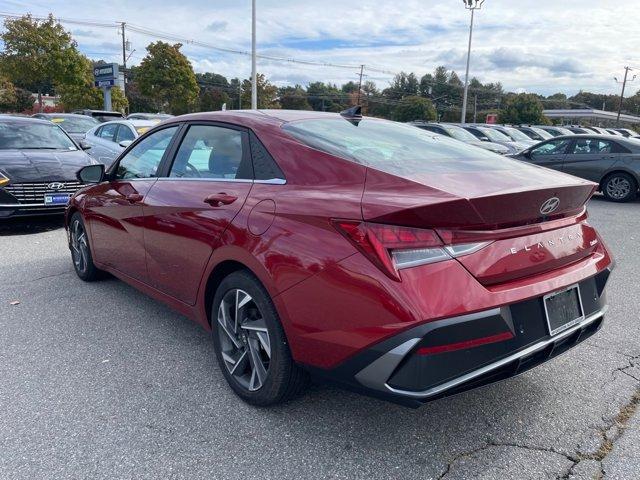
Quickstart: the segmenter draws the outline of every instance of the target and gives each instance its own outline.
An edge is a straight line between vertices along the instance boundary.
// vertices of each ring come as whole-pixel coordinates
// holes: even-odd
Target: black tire
[[[78,277],[84,281],[89,282],[95,281],[104,277],[104,272],[96,267],[93,261],[85,225],[82,216],[79,212],[75,212],[72,216],[69,225],[69,246],[75,271]]]
[[[241,270],[232,273],[222,280],[213,299],[211,322],[216,355],[220,368],[233,391],[247,403],[258,406],[269,406],[287,401],[303,392],[309,383],[308,374],[293,361],[284,331],[273,303],[267,291],[256,277],[248,271]],[[253,372],[256,359],[264,366],[266,361],[266,376],[261,381]],[[256,335],[268,333],[269,356],[262,340]],[[265,326],[266,332],[259,332],[250,327],[259,323]],[[239,322],[235,324],[234,312],[241,311]],[[236,306],[230,310],[228,299],[234,299]],[[225,304],[222,308],[227,314],[221,314],[221,305],[224,298]],[[248,297],[246,305],[236,308]],[[227,321],[225,329],[221,324]],[[244,298],[239,303],[238,298]]]
[[[607,176],[602,183],[602,191],[605,197],[610,201],[622,203],[631,201],[636,198],[638,190],[638,186],[637,182],[633,176],[624,172],[616,172]]]

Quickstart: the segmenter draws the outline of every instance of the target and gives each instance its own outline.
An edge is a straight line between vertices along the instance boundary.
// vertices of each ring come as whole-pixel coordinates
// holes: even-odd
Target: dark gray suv
[[[640,182],[640,140],[594,134],[592,135],[581,135],[559,136],[533,146],[512,157],[527,162],[557,170],[599,183],[599,188],[608,200],[619,202],[627,202],[636,198]]]

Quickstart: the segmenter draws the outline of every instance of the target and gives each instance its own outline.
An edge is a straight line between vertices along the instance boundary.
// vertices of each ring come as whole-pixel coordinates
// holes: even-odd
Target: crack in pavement
[[[61,272],[34,278],[26,281],[22,283],[12,283],[4,284],[0,283],[0,287],[10,286],[11,287],[16,287],[27,286],[34,282],[67,275],[71,275],[74,271],[64,271],[66,272]]]
[[[597,427],[602,438],[599,447],[595,452],[586,454],[578,452],[574,455],[562,452],[552,447],[546,447],[532,446],[508,442],[499,442],[491,440],[479,447],[456,455],[446,466],[443,472],[436,479],[442,480],[450,473],[453,466],[462,459],[496,447],[506,447],[517,448],[559,455],[573,463],[566,473],[557,475],[556,479],[570,479],[577,465],[584,460],[593,460],[599,463],[600,469],[600,478],[604,478],[605,473],[602,462],[612,450],[616,441],[620,439],[626,429],[628,422],[638,409],[640,405],[640,387],[637,388],[629,402],[622,406],[617,415],[603,427]],[[630,359],[630,365],[619,369],[629,368],[633,366],[632,361],[640,356]]]

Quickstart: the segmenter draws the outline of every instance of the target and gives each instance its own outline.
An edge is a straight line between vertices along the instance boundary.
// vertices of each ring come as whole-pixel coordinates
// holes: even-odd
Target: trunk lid
[[[546,219],[578,214],[595,190],[597,184],[558,172],[522,163],[515,160],[504,159],[505,165],[512,168],[483,171],[440,172],[394,175],[369,168],[362,201],[363,217],[368,221],[426,228],[444,227],[448,228],[489,230],[541,222]],[[550,208],[543,209],[544,204],[550,201]]]
[[[536,167],[500,171],[460,172],[436,173],[399,176],[369,169],[362,202],[363,217],[365,221],[430,229],[435,229],[445,244],[461,244],[487,241],[492,242],[477,252],[456,259],[483,285],[493,285],[559,268],[591,255],[598,247],[599,240],[594,229],[585,223],[584,205],[595,190],[596,184],[557,172]]]

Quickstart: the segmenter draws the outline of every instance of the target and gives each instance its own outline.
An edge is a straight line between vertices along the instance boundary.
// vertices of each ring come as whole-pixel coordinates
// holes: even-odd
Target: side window
[[[268,151],[252,131],[249,136],[250,142],[251,154],[253,162],[254,178],[257,180],[285,180],[284,174]]]
[[[99,127],[94,133],[95,136],[100,137],[101,135],[101,133],[104,127]]]
[[[554,140],[543,144],[536,148],[531,151],[533,157],[543,156],[550,155],[558,155],[564,153],[570,141],[571,140],[565,139],[560,140]]]
[[[162,158],[169,145],[171,140],[178,129],[178,126],[166,128],[154,133],[138,143],[119,162],[116,174],[117,179],[148,178],[155,177]]]
[[[109,124],[105,125],[100,129],[99,136],[105,140],[114,141],[114,136],[115,136],[118,125],[116,124]]]
[[[180,145],[170,172],[170,177],[187,178],[232,179],[253,179],[253,174],[250,158],[243,149],[243,132],[233,129],[210,125],[193,125],[189,128]]]
[[[612,153],[613,149],[613,143],[609,141],[592,138],[585,139],[580,139],[576,140],[575,145],[573,149],[573,154],[605,154]]]
[[[116,142],[119,143],[123,141],[131,141],[135,140],[135,136],[131,129],[126,125],[119,125],[118,131],[116,137]]]

